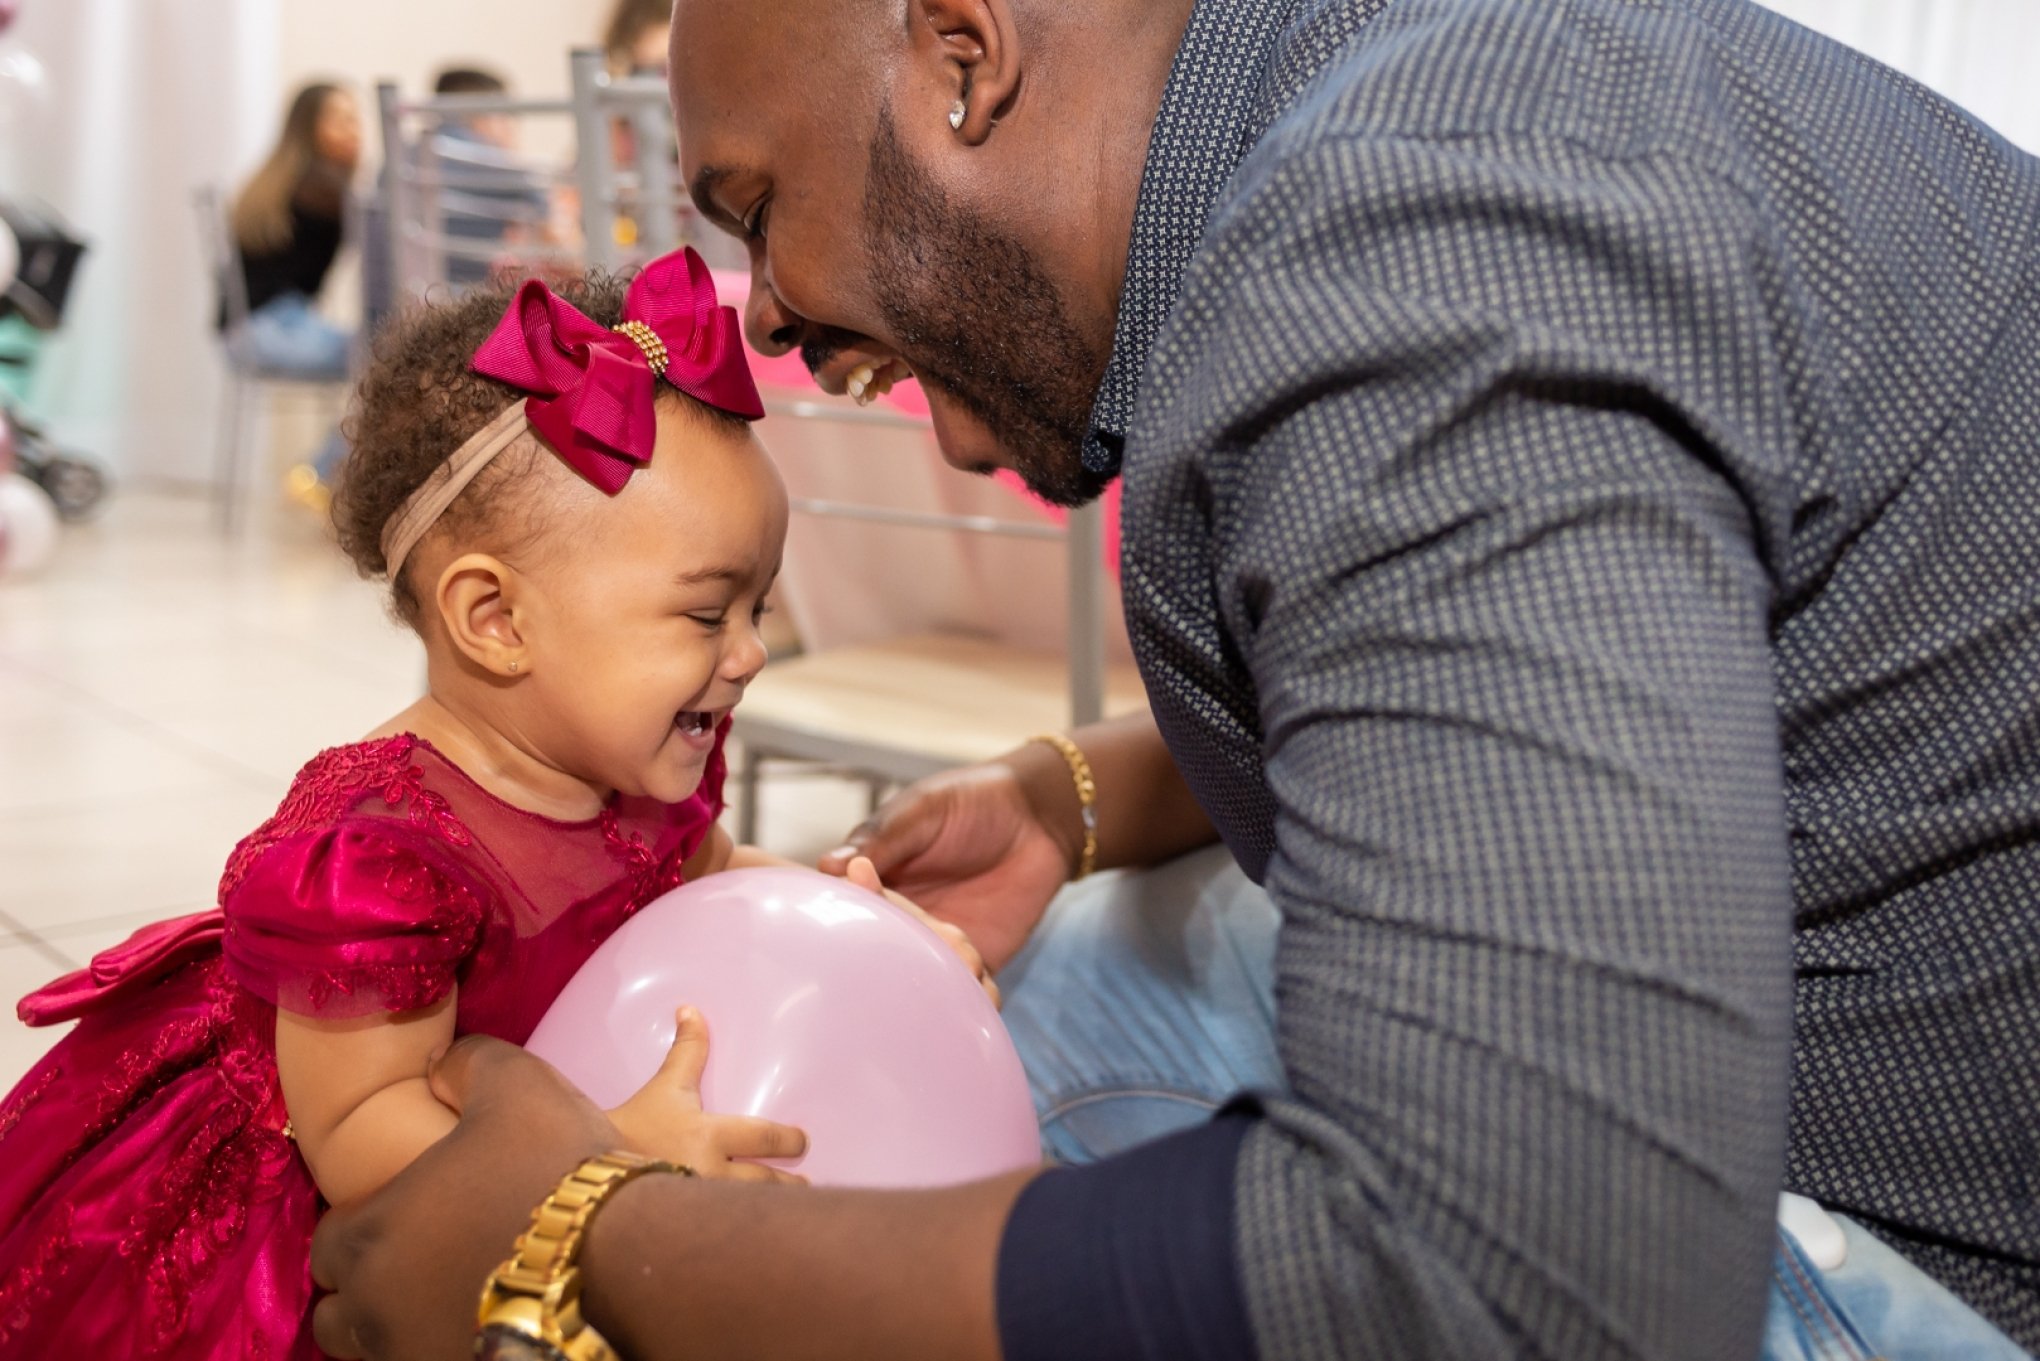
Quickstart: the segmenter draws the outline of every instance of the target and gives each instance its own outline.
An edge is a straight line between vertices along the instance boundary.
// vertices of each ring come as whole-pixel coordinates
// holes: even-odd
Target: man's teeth
[[[896,383],[910,377],[911,373],[904,364],[896,359],[889,359],[879,366],[868,363],[858,365],[846,376],[846,392],[861,405],[868,405],[872,400],[889,392]]]

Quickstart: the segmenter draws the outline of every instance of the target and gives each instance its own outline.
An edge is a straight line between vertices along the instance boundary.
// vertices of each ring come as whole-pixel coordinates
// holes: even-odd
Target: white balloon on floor
[[[47,563],[54,552],[59,530],[58,513],[52,500],[36,483],[19,474],[0,475],[0,578],[24,576],[36,572]]]

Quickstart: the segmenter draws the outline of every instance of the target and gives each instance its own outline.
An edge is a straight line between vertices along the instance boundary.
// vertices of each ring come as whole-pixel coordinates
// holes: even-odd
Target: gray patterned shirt
[[[1279,1040],[1289,1082],[1238,1147],[1233,1230],[1239,1285],[1263,1357],[1731,1357],[1755,1354],[1780,1181],[1858,1217],[2032,1349],[2040,1338],[2040,256],[2040,168],[1959,110],[1877,64],[1738,0],[1201,0],[1181,47],[1149,152],[1115,346],[1086,459],[1125,470],[1123,592],[1162,732],[1229,845],[1280,904]]]

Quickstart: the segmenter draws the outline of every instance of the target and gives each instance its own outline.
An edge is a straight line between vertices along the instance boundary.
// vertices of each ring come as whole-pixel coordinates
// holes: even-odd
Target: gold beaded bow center
[[[656,376],[663,377],[669,361],[669,352],[664,342],[647,323],[636,320],[627,320],[611,328],[630,339],[644,355],[651,370]]]

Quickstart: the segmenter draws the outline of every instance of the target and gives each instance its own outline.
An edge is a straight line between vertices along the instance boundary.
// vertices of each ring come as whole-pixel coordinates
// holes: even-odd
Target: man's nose
[[[746,339],[754,350],[768,357],[778,357],[799,346],[804,321],[779,299],[764,276],[763,268],[753,267],[752,283],[745,310]]]

